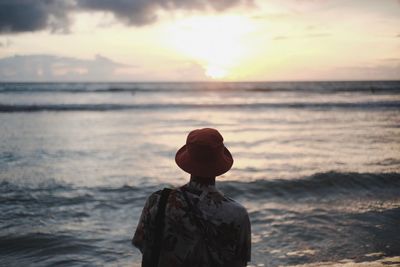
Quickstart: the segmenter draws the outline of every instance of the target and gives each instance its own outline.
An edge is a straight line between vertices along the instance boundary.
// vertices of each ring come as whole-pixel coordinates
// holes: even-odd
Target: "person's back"
[[[192,173],[190,182],[185,185],[170,192],[166,203],[164,224],[162,238],[158,241],[161,245],[159,261],[157,266],[186,266],[195,267],[228,266],[245,266],[250,259],[251,237],[249,217],[245,208],[233,200],[223,195],[215,186],[215,176],[230,169],[234,160],[228,158],[222,169],[221,166],[212,168],[203,162],[201,166],[207,171],[192,171],[197,167],[183,161],[188,156],[186,147],[185,151],[179,150],[176,157],[177,164],[187,172]],[[155,234],[157,225],[156,218],[162,191],[157,191],[148,198],[144,208],[132,242],[143,252],[142,266],[147,266],[147,263],[152,261],[154,244],[156,238]],[[220,134],[214,129],[201,129],[199,134]],[[186,144],[190,143],[190,133]],[[212,162],[219,161],[213,157]],[[226,150],[225,155],[231,154]],[[219,168],[218,172],[214,168]]]

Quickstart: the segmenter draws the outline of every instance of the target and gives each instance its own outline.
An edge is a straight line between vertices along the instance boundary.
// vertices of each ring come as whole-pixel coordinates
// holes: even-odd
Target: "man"
[[[166,198],[165,190],[153,193],[147,200],[145,205],[132,242],[143,253],[142,266],[175,267],[212,267],[216,266],[237,267],[246,266],[250,260],[251,242],[251,234],[249,218],[245,208],[233,200],[223,195],[215,186],[215,177],[224,174],[232,167],[233,159],[230,152],[223,144],[223,138],[217,130],[208,128],[190,131],[185,145],[176,153],[175,161],[179,167],[191,175],[189,183],[171,191]],[[165,202],[165,211],[157,212],[162,209],[162,202]]]

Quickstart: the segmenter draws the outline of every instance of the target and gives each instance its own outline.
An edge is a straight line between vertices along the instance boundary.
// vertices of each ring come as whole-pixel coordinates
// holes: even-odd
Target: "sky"
[[[62,81],[122,81],[278,81],[319,80],[400,80],[400,0],[112,0],[0,0],[0,81],[33,82]]]

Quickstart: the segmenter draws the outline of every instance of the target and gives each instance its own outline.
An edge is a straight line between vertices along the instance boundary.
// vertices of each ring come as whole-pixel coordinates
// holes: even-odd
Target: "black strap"
[[[161,196],[158,205],[158,207],[155,219],[155,224],[154,243],[152,247],[151,254],[151,258],[150,256],[151,262],[149,266],[150,267],[157,267],[159,261],[162,241],[164,226],[165,211],[167,202],[169,195],[172,190],[168,188],[164,188],[161,193]]]

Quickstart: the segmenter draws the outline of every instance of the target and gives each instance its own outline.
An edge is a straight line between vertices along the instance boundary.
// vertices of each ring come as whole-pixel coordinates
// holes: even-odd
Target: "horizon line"
[[[36,84],[45,83],[80,83],[108,83],[112,84],[112,83],[116,84],[127,83],[290,83],[295,82],[300,83],[323,82],[400,82],[400,79],[395,80],[393,79],[356,79],[352,80],[348,79],[349,80],[343,79],[334,79],[330,80],[326,79],[318,80],[292,80],[240,80],[236,81],[224,80],[208,80],[204,81],[200,80],[189,80],[183,81],[185,80],[180,81],[168,80],[140,80],[114,81],[116,80],[108,81],[67,81],[69,80],[61,81],[63,80],[57,81],[0,81],[0,83],[38,83]]]

